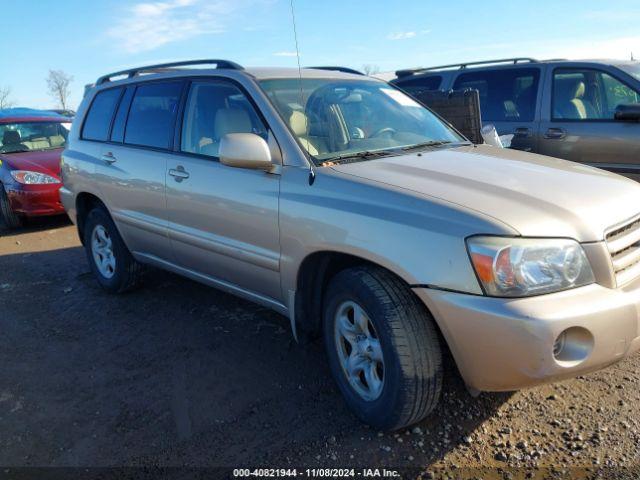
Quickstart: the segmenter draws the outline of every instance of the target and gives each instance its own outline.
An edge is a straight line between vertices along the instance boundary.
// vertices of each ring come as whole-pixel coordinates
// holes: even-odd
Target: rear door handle
[[[189,173],[185,171],[183,166],[179,165],[174,169],[170,169],[168,173],[169,173],[169,175],[173,176],[175,181],[180,182],[184,180],[189,178]]]
[[[101,157],[102,161],[103,161],[108,164],[113,164],[117,160],[115,156],[114,156],[112,152],[106,152],[108,153],[104,153]]]
[[[566,132],[564,129],[560,128],[549,128],[545,133],[544,138],[547,139],[562,139],[566,137]]]

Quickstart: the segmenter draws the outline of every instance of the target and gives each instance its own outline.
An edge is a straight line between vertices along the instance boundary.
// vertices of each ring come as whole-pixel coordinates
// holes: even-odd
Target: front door
[[[177,265],[193,272],[281,302],[279,267],[280,254],[279,241],[278,208],[280,175],[254,170],[230,167],[220,163],[218,157],[219,140],[227,133],[255,133],[267,139],[268,133],[266,126],[243,91],[231,81],[217,79],[192,82],[185,105],[180,138],[180,153],[170,159],[166,169],[167,207],[169,222],[169,235]]]
[[[640,93],[629,85],[616,77],[614,73],[590,68],[557,68],[550,72],[552,85],[551,91],[545,100],[546,107],[541,125],[540,153],[547,155],[592,165],[625,174],[640,173],[640,124],[633,122],[616,121],[614,118],[616,107],[621,104],[636,103],[640,102]]]

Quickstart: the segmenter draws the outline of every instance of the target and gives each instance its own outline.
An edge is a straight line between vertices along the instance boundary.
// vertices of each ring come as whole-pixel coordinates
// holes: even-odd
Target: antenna
[[[291,13],[292,19],[297,61],[299,77],[299,89],[301,106],[303,110],[305,105],[304,98],[302,80],[302,72],[297,34],[293,0],[290,0]],[[315,180],[315,171],[313,165],[313,161],[310,161],[309,170],[309,184],[312,185]],[[306,141],[308,146],[304,147],[309,151],[309,139],[301,139],[302,142]]]

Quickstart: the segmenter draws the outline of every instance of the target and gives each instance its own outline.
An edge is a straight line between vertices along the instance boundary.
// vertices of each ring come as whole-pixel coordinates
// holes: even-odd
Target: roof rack
[[[348,67],[336,66],[313,66],[311,67],[305,67],[305,68],[322,70],[333,71],[338,71],[340,72],[354,74],[359,75],[363,75],[365,74],[359,71]]]
[[[538,60],[526,57],[516,57],[518,58],[513,58],[494,60],[471,62],[457,64],[453,64],[433,67],[413,69],[405,69],[396,71],[396,76],[400,78],[427,71],[438,70],[452,68],[464,69],[470,66],[487,65],[491,64],[510,63],[516,64],[522,62],[537,63]]]
[[[99,85],[113,80],[111,78],[125,75],[129,78],[132,78],[142,73],[151,73],[170,68],[195,65],[208,65],[215,64],[217,69],[222,69],[243,70],[244,68],[240,65],[232,61],[219,59],[203,59],[199,60],[195,60],[158,64],[134,68],[111,73],[98,78],[95,85]]]

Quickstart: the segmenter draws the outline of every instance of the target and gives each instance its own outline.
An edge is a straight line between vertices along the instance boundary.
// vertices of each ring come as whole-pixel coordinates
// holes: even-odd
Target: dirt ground
[[[0,232],[0,465],[8,467],[41,466],[103,467],[107,466],[270,467],[413,467],[427,478],[522,478],[537,474],[534,468],[548,467],[544,477],[636,477],[640,469],[640,354],[603,371],[555,385],[544,386],[508,395],[485,394],[473,399],[452,370],[439,409],[429,418],[408,431],[387,435],[365,427],[348,411],[330,377],[321,344],[299,345],[293,343],[286,319],[266,309],[174,275],[155,270],[149,273],[143,289],[117,297],[102,292],[91,276],[74,227],[63,218],[36,222],[17,232]]]

